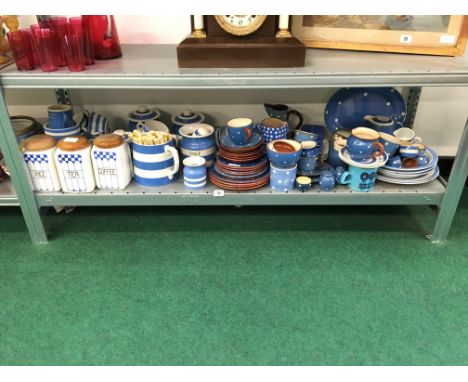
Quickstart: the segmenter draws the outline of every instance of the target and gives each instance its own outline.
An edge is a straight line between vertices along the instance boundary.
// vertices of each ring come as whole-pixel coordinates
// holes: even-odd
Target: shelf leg
[[[408,98],[407,103],[407,114],[405,118],[405,122],[404,126],[406,127],[413,128],[414,123],[418,106],[422,90],[422,87],[411,87],[409,90]]]
[[[21,209],[32,241],[36,244],[43,243],[47,243],[47,236],[41,219],[38,205],[27,174],[25,170],[21,155],[11,123],[4,95],[4,89],[0,89],[0,147],[5,158],[6,163],[10,171],[11,179],[19,200]]]
[[[448,182],[446,189],[440,208],[437,220],[432,234],[430,238],[431,241],[436,243],[446,241],[452,222],[468,176],[468,118],[465,125],[465,126]]]

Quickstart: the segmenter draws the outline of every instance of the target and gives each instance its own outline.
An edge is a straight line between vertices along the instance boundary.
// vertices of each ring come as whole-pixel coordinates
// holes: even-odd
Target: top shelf
[[[0,81],[3,87],[10,88],[172,88],[236,88],[240,89],[261,88],[299,88],[332,87],[387,86],[468,86],[468,57],[445,57],[314,49],[307,49],[306,66],[302,68],[230,69],[181,69],[177,66],[176,45],[123,45],[123,58],[106,61],[96,61],[96,65],[83,72],[70,72],[63,68],[55,72],[45,73],[38,69],[28,72],[18,72],[13,64],[0,71]]]

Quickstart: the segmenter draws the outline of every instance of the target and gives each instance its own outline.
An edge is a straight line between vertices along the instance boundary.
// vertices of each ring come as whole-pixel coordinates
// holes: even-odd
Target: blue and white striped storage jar
[[[180,128],[179,133],[182,138],[180,146],[181,152],[184,159],[191,156],[199,156],[204,158],[206,162],[206,167],[210,167],[214,162],[216,151],[216,146],[214,136],[215,129],[212,125],[201,123],[186,124]]]
[[[173,181],[179,169],[179,160],[178,153],[175,147],[175,140],[173,139],[165,143],[157,145],[143,145],[133,142],[132,147],[133,153],[134,175],[135,182],[142,186],[161,186],[166,185]]]
[[[191,189],[199,189],[203,188],[206,184],[206,169],[205,165],[206,161],[203,157],[188,157],[183,160],[184,167],[183,171],[184,177],[184,184],[186,188]]]

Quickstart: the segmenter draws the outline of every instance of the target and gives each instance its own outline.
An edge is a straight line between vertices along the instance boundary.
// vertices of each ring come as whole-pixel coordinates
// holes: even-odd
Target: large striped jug
[[[156,145],[143,145],[133,142],[132,147],[133,153],[134,175],[134,179],[136,183],[142,186],[161,186],[166,185],[175,180],[175,176],[179,169],[179,158],[178,153],[175,147],[175,141],[173,137],[171,140],[165,143]]]

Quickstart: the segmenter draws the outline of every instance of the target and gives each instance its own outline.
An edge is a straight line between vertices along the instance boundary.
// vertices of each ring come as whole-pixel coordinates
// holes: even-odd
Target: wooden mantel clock
[[[305,46],[289,32],[289,15],[276,16],[272,15],[201,15],[192,17],[192,33],[177,46],[178,66],[184,68],[242,68],[277,67],[304,67],[305,55]]]

